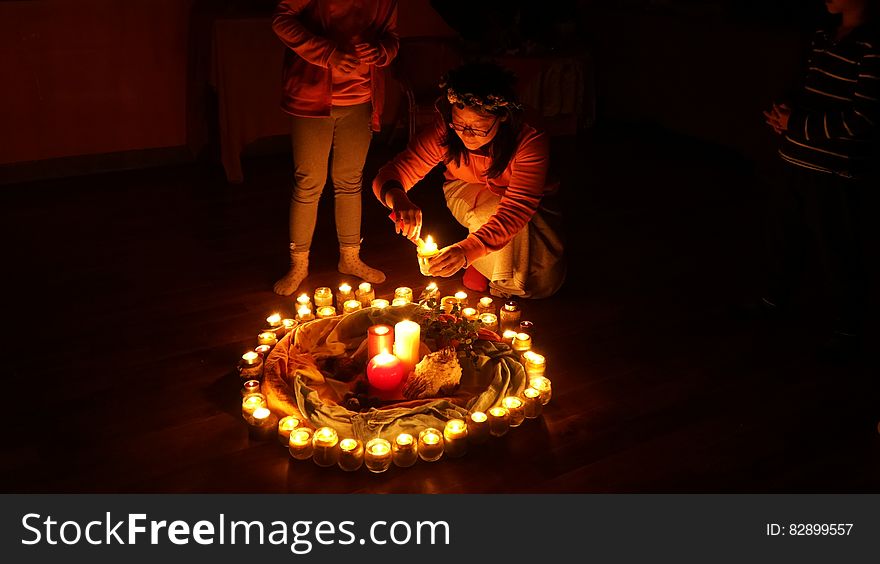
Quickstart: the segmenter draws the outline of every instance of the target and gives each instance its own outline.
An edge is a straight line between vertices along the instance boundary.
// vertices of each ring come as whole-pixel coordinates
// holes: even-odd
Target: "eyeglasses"
[[[485,137],[489,135],[496,125],[499,118],[496,117],[489,128],[484,130],[471,127],[471,126],[453,123],[448,124],[449,128],[459,132],[472,135],[478,137]]]

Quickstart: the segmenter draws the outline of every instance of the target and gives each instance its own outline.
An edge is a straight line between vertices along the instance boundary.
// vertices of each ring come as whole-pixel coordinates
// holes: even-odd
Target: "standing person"
[[[294,167],[294,183],[290,207],[290,271],[274,285],[274,292],[283,295],[292,295],[308,274],[309,252],[316,222],[318,204],[329,170],[335,192],[335,219],[340,252],[338,271],[378,284],[386,280],[383,273],[366,265],[360,258],[362,173],[373,130],[379,130],[379,116],[384,98],[384,80],[379,68],[387,66],[397,54],[399,42],[396,30],[397,0],[282,0],[275,10],[272,27],[287,48],[284,61],[282,109],[291,115],[291,133]]]
[[[444,248],[430,260],[430,274],[447,278],[466,267],[463,282],[467,288],[496,295],[541,298],[554,294],[564,282],[565,270],[561,232],[561,214],[552,207],[558,185],[548,181],[549,147],[547,136],[524,122],[522,108],[517,102],[514,76],[497,65],[486,63],[470,63],[451,71],[444,80],[435,123],[415,137],[406,149],[380,170],[373,183],[373,190],[377,198],[393,212],[397,230],[412,240],[420,238],[423,212],[409,199],[407,192],[441,162],[446,166],[444,190],[447,206],[454,216],[470,233],[467,238]]]
[[[860,216],[866,177],[876,165],[877,126],[880,122],[880,48],[875,25],[876,0],[826,0],[826,9],[840,17],[838,26],[815,33],[803,83],[794,99],[787,103],[777,104],[764,114],[767,124],[782,138],[779,154],[783,162],[783,178],[775,199],[775,214],[771,221],[771,282],[768,295],[763,299],[763,308],[772,313],[786,307],[801,266],[800,260],[810,240],[815,243],[831,284],[836,323],[823,351],[835,357],[849,356],[858,351],[867,300],[866,272],[863,264]]]

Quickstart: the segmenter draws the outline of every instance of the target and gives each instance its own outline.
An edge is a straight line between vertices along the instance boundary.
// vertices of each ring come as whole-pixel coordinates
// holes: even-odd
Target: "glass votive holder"
[[[464,319],[470,321],[476,321],[479,319],[477,311],[475,308],[467,307],[461,310],[461,314]]]
[[[296,308],[298,312],[301,307],[306,307],[310,309],[312,308],[312,304],[311,299],[308,294],[304,293],[297,297],[296,302]]]
[[[513,330],[505,330],[502,334],[502,339],[504,343],[508,345],[513,346],[513,342],[517,334],[517,332]]]
[[[259,393],[261,392],[261,384],[259,380],[254,379],[250,379],[245,381],[242,386],[241,393],[242,398],[250,394]]]
[[[421,459],[427,462],[431,462],[439,460],[442,456],[444,451],[444,443],[443,436],[440,431],[434,428],[427,428],[420,432],[418,440],[418,454]]]
[[[336,316],[336,309],[332,306],[319,306],[316,311],[318,319],[323,319],[332,317]]]
[[[528,376],[530,377],[539,376],[543,376],[546,368],[546,358],[543,356],[530,350],[525,352],[522,356],[524,367]]]
[[[524,406],[524,416],[528,419],[534,419],[540,416],[542,411],[542,405],[540,397],[540,391],[534,388],[530,387],[522,391],[522,395]]]
[[[413,293],[411,288],[407,287],[397,287],[394,292],[394,299],[396,300],[400,298],[405,299],[407,303],[412,302],[413,298]]]
[[[384,299],[375,299],[370,302],[370,306],[374,308],[381,309],[387,308],[390,304],[388,300]]]
[[[283,336],[289,333],[294,329],[295,329],[298,324],[298,320],[291,318],[283,318],[282,321],[282,328],[281,332]]]
[[[258,380],[261,376],[263,369],[263,355],[255,351],[250,351],[243,354],[238,366],[238,369],[240,377],[245,380]]]
[[[471,414],[467,425],[468,429],[468,437],[470,442],[474,444],[480,444],[484,443],[489,439],[490,433],[488,417],[483,411],[476,411]]]
[[[530,335],[526,333],[517,333],[513,341],[512,347],[514,351],[521,352],[525,352],[530,350],[531,346],[532,340]]]
[[[265,407],[256,408],[248,421],[249,438],[256,440],[265,440],[270,438],[275,428],[274,422],[275,418],[269,409]]]
[[[502,406],[508,411],[509,419],[509,426],[514,429],[523,423],[525,417],[523,400],[518,397],[512,396],[508,396],[502,399]]]
[[[240,366],[245,367],[251,367],[259,365],[262,361],[262,357],[260,353],[256,351],[248,351],[241,356]]]
[[[523,333],[530,334],[528,335],[534,336],[534,331],[535,327],[533,321],[523,320],[519,322],[518,332]]]
[[[332,289],[328,287],[320,287],[315,289],[314,296],[314,305],[316,309],[321,307],[333,305],[333,296]]]
[[[489,330],[497,333],[498,329],[498,319],[496,315],[492,313],[483,313],[479,318],[485,328]]]
[[[266,396],[261,393],[252,393],[243,397],[242,402],[242,417],[247,421],[251,420],[255,410],[261,407],[267,407],[267,403]]]
[[[268,353],[272,351],[272,347],[268,345],[258,345],[254,350],[254,352],[258,353],[264,361]]]
[[[500,309],[499,316],[500,327],[502,331],[510,329],[517,330],[521,318],[522,312],[516,300],[507,300]]]
[[[390,466],[392,459],[392,450],[389,441],[381,438],[374,438],[367,442],[364,455],[364,462],[368,470],[373,473],[381,473],[387,471]]]
[[[482,297],[479,301],[477,306],[477,310],[478,314],[489,313],[495,313],[495,306],[492,297]]]
[[[303,305],[299,307],[297,311],[297,315],[296,319],[301,323],[303,323],[314,320],[315,318],[314,314],[311,307]]]
[[[343,307],[343,314],[349,314],[353,313],[362,309],[362,305],[360,301],[353,299],[344,302]]]
[[[264,345],[273,346],[277,344],[277,334],[274,332],[264,331],[259,334],[257,338],[258,342],[258,345]]]
[[[342,308],[345,303],[350,300],[354,300],[355,296],[354,292],[351,286],[347,283],[342,283],[339,287],[336,296],[336,303],[338,308]]]
[[[443,312],[447,313],[451,313],[454,306],[458,304],[458,300],[453,296],[443,296],[440,301],[440,305]]]
[[[488,419],[490,434],[493,436],[499,437],[505,435],[509,429],[509,423],[510,417],[507,409],[500,406],[492,407],[488,412]]]
[[[300,427],[291,432],[288,445],[288,449],[291,457],[298,460],[306,460],[311,458],[314,450],[313,443],[313,432],[308,428]]]
[[[540,392],[541,405],[545,405],[550,401],[552,394],[552,388],[551,381],[545,377],[540,376],[530,378],[529,382],[529,386]]]
[[[333,428],[327,427],[321,427],[314,432],[313,439],[313,443],[314,451],[312,457],[316,465],[323,467],[333,466],[337,463],[339,454],[339,441],[337,432]]]
[[[363,282],[358,287],[355,294],[355,298],[360,301],[363,308],[370,307],[371,303],[375,298],[375,292],[372,286],[369,282]]]
[[[275,313],[266,318],[267,327],[271,329],[276,329],[282,326],[282,318],[279,313]]]
[[[280,445],[289,445],[290,437],[291,433],[298,427],[300,423],[299,419],[293,416],[285,416],[278,421],[278,430],[277,434]]]
[[[351,472],[358,470],[362,465],[364,461],[364,444],[359,440],[347,438],[340,441],[339,446],[338,466],[344,471]]]
[[[412,303],[405,298],[399,297],[398,298],[394,298],[391,303],[391,306],[394,307],[404,306],[410,303]]]
[[[443,433],[445,453],[450,457],[456,458],[464,455],[467,451],[468,428],[466,422],[460,419],[452,419],[446,422]]]
[[[392,447],[392,458],[395,465],[399,467],[409,467],[415,464],[418,458],[418,447],[415,439],[410,433],[401,433],[396,437]]]

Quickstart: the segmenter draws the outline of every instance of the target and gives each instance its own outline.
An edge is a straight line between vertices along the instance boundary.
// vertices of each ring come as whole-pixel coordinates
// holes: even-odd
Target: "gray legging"
[[[316,222],[318,203],[326,182],[331,150],[333,157],[329,167],[335,195],[335,217],[339,246],[358,246],[360,241],[362,173],[371,138],[371,103],[365,103],[352,106],[333,106],[330,117],[291,117],[291,136],[295,176],[290,208],[290,241],[298,249],[309,250]]]

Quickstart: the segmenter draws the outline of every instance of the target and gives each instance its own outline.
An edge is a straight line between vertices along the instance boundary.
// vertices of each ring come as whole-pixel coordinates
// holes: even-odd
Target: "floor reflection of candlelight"
[[[546,405],[550,401],[552,394],[552,390],[551,381],[545,377],[541,376],[536,377],[532,377],[529,382],[529,386],[540,392],[540,398],[542,405]]]
[[[349,472],[356,471],[362,466],[364,459],[364,446],[362,442],[356,439],[346,438],[339,443],[339,449],[338,466],[343,470]]]
[[[442,434],[436,428],[427,428],[420,432],[418,442],[418,454],[421,459],[427,462],[431,462],[439,460],[442,456],[444,451],[444,443]]]
[[[325,306],[333,306],[333,296],[331,288],[327,287],[320,287],[315,290],[314,295],[314,304],[316,309]]]
[[[467,445],[468,429],[466,423],[460,419],[452,419],[447,422],[443,432],[444,438],[444,449],[447,455],[454,458],[463,456],[467,450]]]
[[[506,434],[509,429],[509,414],[507,409],[499,406],[491,408],[488,413],[488,421],[491,436],[502,436]]]
[[[314,449],[313,456],[313,460],[318,466],[327,467],[335,465],[337,463],[339,451],[338,444],[338,435],[336,431],[329,427],[321,427],[314,432],[313,439],[313,445]]]
[[[502,406],[508,411],[509,417],[509,425],[511,428],[515,428],[521,425],[525,417],[524,410],[524,401],[518,397],[512,396],[507,396],[502,401]]]
[[[313,435],[310,429],[301,427],[291,433],[288,445],[289,452],[292,458],[299,460],[306,460],[312,456],[313,452]]]
[[[401,433],[396,438],[392,448],[392,456],[394,464],[399,467],[410,467],[418,460],[418,454],[417,443],[412,435],[407,433]]]
[[[375,298],[375,292],[372,286],[369,282],[362,282],[359,286],[356,292],[356,299],[360,301],[363,308],[370,307],[371,303]]]
[[[291,433],[299,426],[299,419],[293,416],[285,416],[279,420],[278,427],[278,440],[283,445],[288,445],[289,443]]]
[[[391,445],[387,440],[380,438],[374,438],[367,443],[364,456],[364,463],[369,471],[375,473],[381,473],[386,471],[390,466],[392,458]]]
[[[540,397],[540,391],[534,388],[530,387],[524,390],[522,394],[524,405],[524,414],[527,419],[534,419],[540,416],[542,409],[542,405]]]
[[[486,442],[490,436],[488,418],[485,412],[477,411],[472,413],[471,414],[468,423],[468,435],[469,441],[475,444],[480,444]]]

